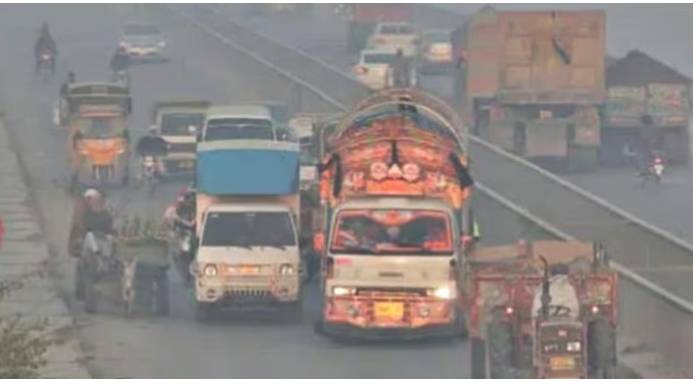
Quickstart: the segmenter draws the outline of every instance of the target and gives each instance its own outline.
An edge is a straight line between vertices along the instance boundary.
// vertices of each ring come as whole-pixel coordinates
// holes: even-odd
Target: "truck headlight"
[[[454,298],[454,293],[448,286],[444,286],[436,289],[432,292],[432,295],[437,298],[446,300]]]
[[[279,269],[280,276],[281,275],[293,275],[295,272],[295,267],[290,264],[282,264]]]
[[[354,293],[355,293],[355,289],[337,286],[338,287],[333,287],[332,292],[334,296],[343,296],[350,295]]]
[[[204,267],[203,272],[204,276],[209,277],[213,277],[217,276],[218,271],[216,266],[212,264],[208,264]]]
[[[573,341],[575,342],[568,342],[566,345],[566,350],[569,352],[580,352],[581,350],[581,342],[577,341]]]

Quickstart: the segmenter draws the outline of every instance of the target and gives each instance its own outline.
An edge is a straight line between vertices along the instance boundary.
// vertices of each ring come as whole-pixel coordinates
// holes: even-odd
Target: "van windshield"
[[[453,250],[452,231],[449,217],[444,211],[424,210],[395,210],[343,210],[338,214],[334,233],[331,239],[331,252],[341,254],[392,255],[410,254],[423,255],[452,254]]]
[[[204,141],[235,140],[251,139],[266,140],[275,140],[273,127],[271,121],[264,119],[242,118],[226,118],[224,119],[215,119],[208,122],[205,132]]]
[[[204,114],[180,113],[171,113],[163,116],[162,119],[161,133],[164,135],[175,136],[194,136],[197,131],[191,131],[191,127],[200,128],[204,122]]]
[[[149,35],[158,35],[161,33],[156,26],[147,24],[129,24],[124,27],[124,34],[128,36]]]
[[[206,219],[202,242],[202,246],[223,247],[273,247],[282,248],[296,245],[294,227],[289,212],[211,212]]]

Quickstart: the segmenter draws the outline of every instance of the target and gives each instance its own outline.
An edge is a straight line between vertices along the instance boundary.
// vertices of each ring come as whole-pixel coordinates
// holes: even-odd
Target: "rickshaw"
[[[100,187],[117,184],[127,184],[129,164],[129,138],[127,118],[131,111],[131,101],[127,87],[119,84],[103,83],[77,83],[69,86],[66,96],[66,121],[69,132],[68,152],[70,156],[71,168],[71,187],[74,191],[79,186],[95,186]]]

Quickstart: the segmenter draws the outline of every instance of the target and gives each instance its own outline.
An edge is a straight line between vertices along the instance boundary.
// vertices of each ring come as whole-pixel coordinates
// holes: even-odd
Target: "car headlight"
[[[213,277],[217,276],[218,271],[216,266],[212,264],[208,264],[204,267],[203,272],[203,274],[207,277]]]
[[[280,276],[281,275],[293,275],[295,272],[295,267],[290,264],[282,264],[279,269]]]
[[[445,300],[454,298],[454,293],[448,286],[444,286],[436,289],[432,292],[432,295],[437,298],[441,299],[445,299]]]
[[[569,352],[580,352],[581,350],[581,342],[577,341],[573,341],[575,342],[568,342],[566,346],[566,350]]]
[[[336,286],[338,287],[333,287],[332,292],[334,296],[343,296],[350,295],[355,293],[355,289],[351,288],[342,287]]]

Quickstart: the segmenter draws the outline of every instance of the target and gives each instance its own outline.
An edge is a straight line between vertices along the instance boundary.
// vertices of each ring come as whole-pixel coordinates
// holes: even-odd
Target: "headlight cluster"
[[[429,295],[441,299],[447,300],[455,298],[455,294],[454,290],[451,290],[450,287],[446,286],[442,286],[435,289],[429,292]]]
[[[581,342],[577,341],[572,341],[574,342],[568,342],[566,345],[566,350],[569,352],[580,352],[581,350]]]
[[[543,348],[545,353],[552,353],[557,352],[560,350],[559,345],[555,343],[550,343],[552,344],[545,344]]]
[[[334,296],[343,296],[352,295],[356,292],[355,288],[351,288],[336,286],[337,287],[333,287],[332,292]]]
[[[291,275],[295,274],[296,270],[294,266],[290,264],[282,264],[279,269],[279,274],[284,276]]]
[[[218,272],[216,265],[212,264],[208,264],[203,268],[203,272],[204,276],[209,277],[213,277],[217,276]]]

